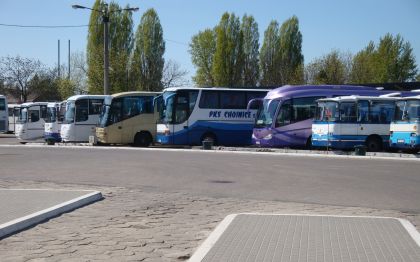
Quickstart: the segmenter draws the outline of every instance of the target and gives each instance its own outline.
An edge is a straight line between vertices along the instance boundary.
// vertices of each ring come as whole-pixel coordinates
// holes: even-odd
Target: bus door
[[[358,135],[360,137],[365,137],[369,135],[371,131],[371,120],[369,116],[369,114],[370,108],[369,110],[370,105],[369,101],[365,100],[359,100],[357,104],[357,111]]]
[[[340,135],[341,139],[340,139],[343,144],[340,146],[346,147],[351,146],[359,141],[359,135],[360,123],[357,123],[356,108],[356,102],[341,102],[339,106],[340,119],[340,123],[338,133]]]
[[[28,109],[28,120],[27,133],[28,139],[34,139],[43,137],[45,125],[46,112],[47,106],[45,105],[38,105],[34,106],[30,106]]]
[[[190,140],[190,133],[188,119],[190,113],[189,104],[189,95],[188,91],[182,91],[177,93],[175,97],[174,123],[174,125],[172,125],[171,136],[173,136],[172,140],[174,144],[189,144]]]

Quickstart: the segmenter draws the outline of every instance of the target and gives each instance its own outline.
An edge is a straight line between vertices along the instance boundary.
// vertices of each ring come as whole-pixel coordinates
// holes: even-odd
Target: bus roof
[[[41,105],[46,105],[49,103],[47,102],[25,102],[27,103],[23,103],[19,106],[22,107],[27,107]]]
[[[142,95],[157,95],[163,93],[161,92],[140,91],[131,91],[129,92],[123,92],[117,93],[110,95],[114,98],[119,97],[131,96]]]
[[[92,99],[101,99],[105,98],[105,95],[75,95],[73,96],[72,96],[68,98],[67,97],[67,101],[74,101],[85,98]]]
[[[420,100],[420,95],[415,95],[417,96],[410,96],[397,99],[399,100]]]
[[[217,87],[171,87],[163,90],[163,92],[167,91],[171,91],[174,92],[180,90],[202,90],[221,91],[259,91],[266,92],[271,90],[269,89],[253,89],[239,88],[235,88]]]
[[[393,101],[397,100],[397,97],[387,96],[365,96],[355,95],[351,95],[349,96],[343,96],[331,98],[325,98],[317,100],[317,101],[322,102],[328,101],[335,102],[344,102],[351,101],[366,100],[385,101]]]

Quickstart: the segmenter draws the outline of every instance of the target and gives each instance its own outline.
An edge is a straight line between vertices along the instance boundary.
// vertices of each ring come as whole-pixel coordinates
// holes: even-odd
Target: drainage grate
[[[228,226],[219,237],[214,238],[215,232],[226,226],[221,224],[202,246],[204,250],[198,250],[190,261],[218,262],[223,261],[256,261],[260,262],[267,261],[327,261],[345,262],[362,261],[371,261],[384,262],[389,261],[402,262],[406,261],[415,262],[420,261],[420,244],[416,243],[419,239],[419,234],[412,225],[408,223],[412,229],[410,235],[401,221],[408,221],[391,218],[360,217],[313,216],[295,215],[272,215],[240,214],[235,216]]]

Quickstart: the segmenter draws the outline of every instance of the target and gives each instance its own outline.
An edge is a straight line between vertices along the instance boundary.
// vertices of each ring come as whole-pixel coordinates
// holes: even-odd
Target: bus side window
[[[103,100],[99,99],[89,99],[89,115],[95,115],[100,114],[101,109],[103,104]]]
[[[39,117],[45,119],[47,116],[47,106],[45,105],[41,105],[40,108],[41,116]]]
[[[356,122],[357,119],[356,114],[356,104],[352,102],[344,102],[340,104],[340,120],[343,122],[349,122],[351,123]]]
[[[291,101],[289,100],[287,100],[282,103],[276,119],[275,127],[279,127],[290,124],[291,122]]]
[[[220,108],[219,103],[219,94],[217,91],[213,91],[203,90],[201,94],[199,105],[200,108],[209,109],[218,109]]]
[[[29,122],[38,122],[40,118],[39,115],[39,110],[29,110]]]
[[[357,122],[368,122],[369,120],[369,102],[365,100],[362,100],[358,102],[357,107]]]
[[[80,99],[82,100],[77,100],[75,104],[76,108],[76,122],[80,122],[87,121],[89,116],[88,107],[88,99]]]

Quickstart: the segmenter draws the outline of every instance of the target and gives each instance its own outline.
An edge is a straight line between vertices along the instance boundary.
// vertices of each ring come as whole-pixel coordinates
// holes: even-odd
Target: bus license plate
[[[405,142],[404,139],[399,139],[398,138],[397,143],[404,143]]]

